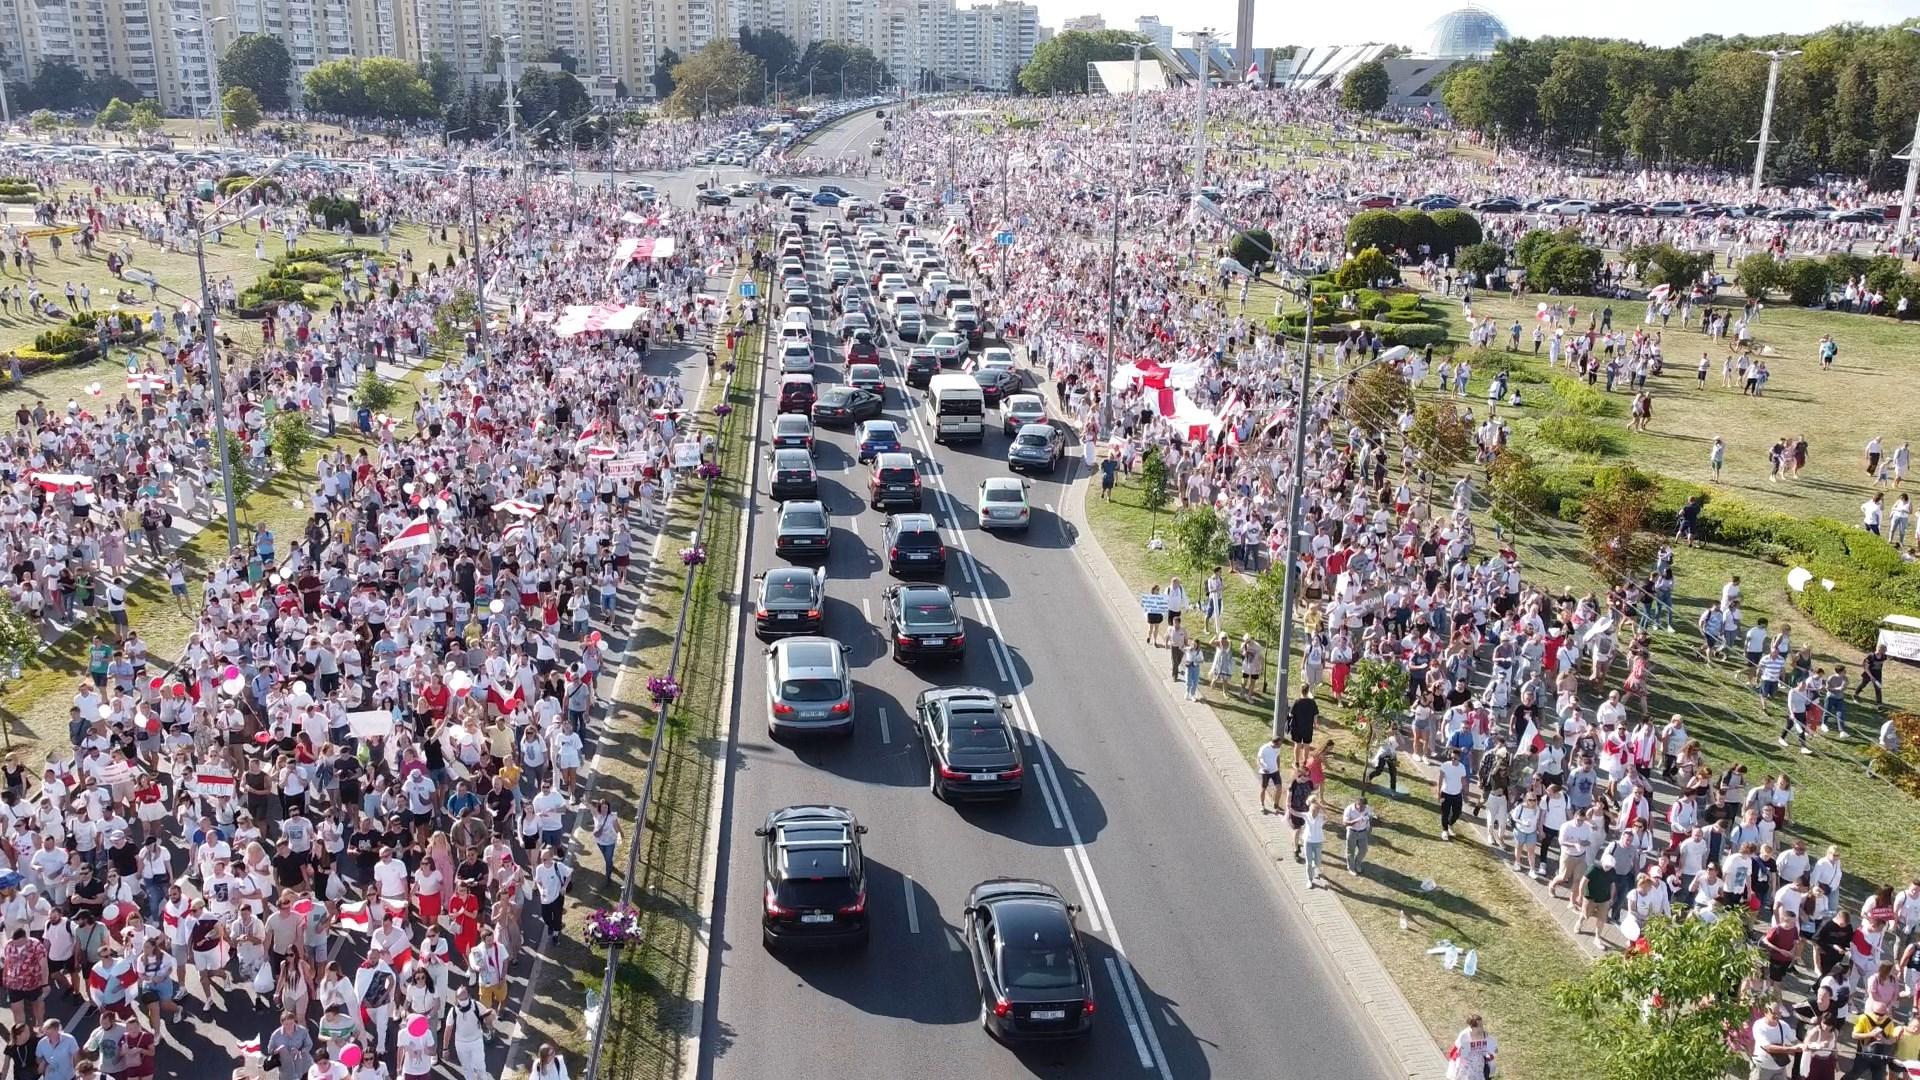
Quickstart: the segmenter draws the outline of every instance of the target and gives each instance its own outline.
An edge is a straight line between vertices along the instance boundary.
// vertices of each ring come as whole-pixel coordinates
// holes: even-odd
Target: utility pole
[[[1770,62],[1761,123],[1750,189],[1750,201],[1758,203],[1763,180],[1763,173],[1770,137],[1771,118],[1775,103],[1777,82],[1782,61],[1787,58],[1801,55],[1801,50],[1776,49],[1772,50],[1756,50],[1756,54],[1768,57]]]
[[[12,122],[10,104],[7,97],[5,85],[5,68],[4,63],[0,63],[0,125],[10,126]]]
[[[478,166],[467,166],[467,188],[469,219],[473,236],[473,261],[478,321],[478,332],[483,358],[491,358],[491,346],[485,290],[486,275],[483,270],[484,259],[474,186],[474,174]]]
[[[1288,688],[1291,670],[1291,638],[1293,632],[1298,553],[1305,468],[1305,436],[1310,405],[1313,331],[1313,282],[1309,277],[1306,281],[1306,316],[1291,454],[1291,482],[1287,496],[1287,541],[1284,551],[1281,625],[1280,638],[1276,660],[1277,676],[1271,729],[1276,738],[1287,735]]]
[[[1917,113],[1913,143],[1907,151],[1908,168],[1902,203],[1895,234],[1895,239],[1904,255],[1905,242],[1910,230],[1917,185],[1920,181],[1920,114]],[[1920,27],[1908,26],[1907,31],[1920,34]]]
[[[1124,202],[1117,190],[1112,194],[1112,216],[1108,273],[1106,350],[1101,395],[1100,436],[1110,439],[1113,425],[1112,386],[1115,365],[1118,327],[1117,283],[1119,264],[1120,217]]]
[[[1210,31],[1203,30],[1194,33],[1193,37],[1197,63],[1197,97],[1194,160],[1193,198],[1199,199],[1199,189],[1204,186],[1207,151],[1207,88],[1210,72]]]
[[[1000,229],[1007,230],[1011,228],[1008,206],[1008,165],[1007,154],[1003,151],[1000,155]],[[1007,288],[1006,265],[1010,245],[999,244],[997,234],[995,239],[999,252],[999,267],[995,289],[1003,291]]]
[[[215,333],[216,306],[207,276],[203,234],[200,221],[192,214],[193,200],[189,200],[189,227],[195,235],[196,257],[200,288],[200,319],[207,359],[215,437],[215,449],[221,477],[225,510],[228,551],[239,545],[239,531],[224,408],[224,378],[221,370]]]
[[[1129,152],[1134,161],[1133,173],[1135,190],[1139,187],[1139,171],[1143,156],[1139,146],[1138,123],[1139,97],[1142,91],[1141,82],[1141,55],[1146,43],[1137,43],[1132,46],[1133,58],[1132,100],[1129,111]]]

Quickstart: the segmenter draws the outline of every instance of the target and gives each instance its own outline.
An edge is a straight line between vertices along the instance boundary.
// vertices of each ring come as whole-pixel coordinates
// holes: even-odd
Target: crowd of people
[[[478,182],[483,248],[458,230],[469,209],[466,188],[422,178],[369,178],[357,194],[385,220],[423,223],[461,256],[450,266],[394,251],[340,261],[341,299],[318,310],[287,302],[265,311],[259,349],[222,342],[225,423],[242,463],[265,471],[273,417],[297,409],[323,434],[334,434],[337,402],[380,361],[425,371],[410,417],[376,417],[359,445],[323,445],[298,536],[256,529],[196,583],[163,541],[173,517],[204,512],[213,420],[207,347],[199,320],[155,310],[148,328],[158,342],[104,402],[21,408],[6,451],[8,588],[15,604],[81,625],[102,610],[86,676],[72,690],[67,737],[40,768],[9,762],[0,799],[0,977],[14,1011],[10,1056],[22,1073],[52,1080],[152,1075],[156,1056],[182,1052],[179,1028],[210,1033],[247,1068],[318,1080],[424,1077],[443,1058],[468,1080],[497,1075],[509,980],[527,974],[529,935],[563,933],[563,903],[581,849],[611,856],[623,829],[605,803],[585,806],[581,781],[607,690],[607,631],[667,498],[713,448],[697,434],[671,348],[695,387],[712,371],[712,342],[744,314],[729,308],[724,275],[748,263],[763,211],[709,214],[616,191],[488,177]],[[192,177],[145,178],[147,204],[62,198],[58,213],[98,222],[112,243],[164,243],[186,225]],[[139,572],[162,574],[194,627],[175,664],[150,658],[127,614],[127,590]],[[573,333],[556,317],[575,304],[642,308],[633,331]],[[486,328],[438,325],[479,277],[487,282]],[[311,222],[278,206],[251,228],[293,246]],[[674,240],[673,256],[616,261],[616,244],[633,236]],[[685,134],[669,124],[637,160],[671,160]],[[560,1080],[565,1059],[550,1045],[536,1055],[533,1076]],[[81,1005],[81,1029],[63,1030],[63,1014]]]

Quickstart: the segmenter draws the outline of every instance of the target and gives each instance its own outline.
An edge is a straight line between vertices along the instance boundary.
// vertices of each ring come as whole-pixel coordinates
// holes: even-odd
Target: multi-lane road
[[[891,342],[883,351],[888,417],[898,421],[927,479],[926,507],[942,524],[951,556],[946,577],[966,621],[967,653],[959,665],[903,667],[892,661],[876,621],[889,577],[880,554],[883,515],[867,508],[851,432],[821,429],[816,446],[822,497],[833,517],[825,632],[850,646],[857,686],[855,734],[839,741],[774,741],[767,736],[763,645],[743,626],[733,715],[699,1075],[719,1080],[1061,1076],[1373,1078],[1390,1075],[1375,1034],[1342,989],[1192,745],[1161,705],[1165,698],[1126,637],[1142,628],[1117,625],[1071,546],[1082,541],[1059,513],[1073,481],[1087,474],[1076,453],[1053,475],[1033,478],[1031,531],[1024,535],[980,532],[973,505],[982,479],[1006,474],[1006,441],[991,410],[983,443],[936,447],[925,423],[923,395],[899,381],[906,350]],[[1050,880],[1079,906],[1099,1002],[1094,1035],[1086,1045],[1014,1052],[981,1031],[975,983],[958,931],[967,890],[982,879],[1006,875]],[[866,822],[872,942],[864,951],[821,955],[769,953],[761,943],[762,870],[755,830],[768,811],[800,802],[849,806]],[[928,767],[909,719],[918,693],[932,685],[982,685],[1010,698],[1029,762],[1026,797],[1011,805],[956,809],[928,793]],[[781,563],[773,548],[776,509],[762,468],[750,517],[748,576]],[[863,147],[879,124],[855,119],[822,135],[822,154],[841,144]],[[816,336],[822,387],[844,375],[836,343],[824,329]],[[816,287],[816,326],[832,325],[827,292]],[[817,233],[809,242],[808,271],[824,282]],[[763,398],[759,447],[764,452],[775,403]],[[779,377],[768,371],[761,392],[771,393]]]

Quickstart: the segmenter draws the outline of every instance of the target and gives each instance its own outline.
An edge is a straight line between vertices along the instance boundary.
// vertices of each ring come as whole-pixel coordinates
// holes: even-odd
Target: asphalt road
[[[753,169],[735,166],[715,166],[666,171],[621,171],[615,175],[618,182],[637,181],[652,184],[677,205],[689,205],[701,183],[715,181],[724,186],[740,182],[788,179],[814,188],[820,182],[837,183],[856,194],[870,199],[886,187],[880,180],[855,177],[788,177],[781,174],[765,174]],[[834,157],[850,153],[865,154],[868,143],[883,134],[883,122],[870,111],[853,115],[823,131],[801,151],[805,156]],[[607,173],[582,170],[573,175],[574,182],[583,185],[607,183]],[[557,174],[555,179],[566,180],[567,174]]]
[[[995,410],[982,444],[935,447],[899,378],[904,349],[887,349],[888,407],[922,464],[931,509],[949,535],[948,577],[966,620],[967,654],[957,666],[904,668],[892,661],[874,621],[890,579],[877,553],[884,516],[867,508],[851,432],[822,429],[817,442],[822,496],[835,520],[828,572],[827,633],[852,646],[856,683],[856,732],[848,741],[776,742],[767,737],[763,644],[742,629],[700,1076],[727,1080],[1002,1076],[1374,1078],[1392,1074],[1374,1048],[1378,1040],[1326,967],[1186,736],[1166,714],[1122,636],[1142,629],[1117,626],[1069,547],[1078,540],[1057,512],[1080,463],[1076,452],[1054,477],[1034,477],[1029,534],[982,534],[973,509],[982,479],[1007,473]],[[966,893],[978,881],[1003,874],[1049,880],[1080,906],[1100,1010],[1088,1045],[1012,1052],[983,1033],[971,967],[957,932]],[[771,809],[814,801],[848,806],[872,829],[866,839],[873,941],[863,952],[816,955],[769,954],[760,943],[761,871],[755,829]],[[1028,792],[1013,805],[957,809],[934,799],[909,717],[917,694],[931,685],[977,684],[1012,697],[1028,756]],[[751,521],[749,575],[784,562],[773,551],[775,505],[761,475]],[[821,386],[845,374],[830,333],[819,332]],[[821,270],[817,242],[809,246],[809,270]],[[762,409],[763,448],[775,408]],[[816,318],[831,316],[830,304],[818,297]]]

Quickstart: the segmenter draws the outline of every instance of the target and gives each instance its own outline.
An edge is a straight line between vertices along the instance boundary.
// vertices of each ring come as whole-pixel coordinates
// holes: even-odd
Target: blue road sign
[[[739,290],[741,298],[754,298],[757,294],[757,286],[754,282],[748,281],[740,283]]]
[[[996,234],[996,245],[1003,247],[1009,247],[1014,244],[1015,236],[1014,232],[1010,230],[1002,230]]]

